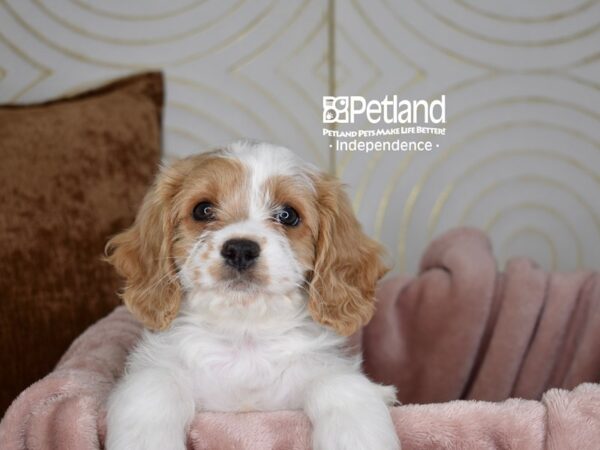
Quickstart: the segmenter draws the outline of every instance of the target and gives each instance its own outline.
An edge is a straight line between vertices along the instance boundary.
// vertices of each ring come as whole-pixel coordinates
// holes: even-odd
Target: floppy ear
[[[121,295],[127,308],[148,328],[158,330],[167,328],[178,313],[181,299],[180,285],[177,279],[172,254],[174,219],[171,215],[173,197],[176,190],[176,180],[164,172],[159,175],[150,191],[146,195],[133,225],[128,229],[112,238],[107,244],[106,249],[107,259],[126,280],[126,285]]]
[[[361,227],[354,215],[348,198],[339,182],[330,176],[323,175],[316,182],[319,212],[319,222],[314,269],[309,289],[309,310],[315,320],[333,328],[342,335],[349,335],[368,322],[374,313],[375,305],[374,293],[377,281],[388,271],[381,259],[382,249],[380,245],[362,232]]]

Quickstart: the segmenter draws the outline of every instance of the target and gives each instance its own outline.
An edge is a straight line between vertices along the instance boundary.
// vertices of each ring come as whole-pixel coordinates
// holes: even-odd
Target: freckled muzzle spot
[[[194,277],[193,281],[198,284],[200,283],[201,279],[202,276],[201,271],[199,268],[195,268],[193,274],[194,272]]]

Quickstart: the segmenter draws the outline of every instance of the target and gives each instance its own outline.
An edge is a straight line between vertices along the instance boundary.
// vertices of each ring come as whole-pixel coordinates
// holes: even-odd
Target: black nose
[[[256,260],[260,253],[260,247],[257,242],[247,239],[230,239],[224,243],[221,250],[221,254],[225,260],[226,264],[240,271],[244,270],[251,266]]]

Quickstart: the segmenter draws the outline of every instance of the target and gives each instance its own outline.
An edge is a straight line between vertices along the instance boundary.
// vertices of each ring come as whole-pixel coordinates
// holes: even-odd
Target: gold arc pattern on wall
[[[244,74],[242,69],[249,64],[261,54],[268,50],[276,40],[271,38],[270,40],[249,54],[237,61],[229,67],[229,72],[243,82],[261,93],[276,109],[287,117],[289,121],[302,131],[302,135],[307,145],[306,146],[313,155],[320,165],[324,164],[323,156],[319,150],[319,145],[314,138],[313,134],[309,132],[297,117],[275,96],[269,91],[268,87],[262,85]],[[277,38],[284,34],[294,20],[299,16],[309,3],[309,0],[304,0],[294,12],[289,20],[281,24],[274,36]],[[301,43],[302,44],[292,52],[297,54],[303,50],[321,29],[325,29],[326,21],[324,16]],[[287,77],[283,77],[294,90],[296,88],[295,84]],[[303,96],[309,105],[314,102],[310,98]],[[291,56],[287,61],[291,60]]]
[[[148,21],[163,20],[172,17],[181,15],[194,9],[205,3],[208,0],[195,0],[186,5],[181,6],[172,10],[165,11],[161,13],[151,14],[135,14],[135,15],[119,13],[102,9],[92,3],[87,2],[83,0],[70,0],[70,2],[97,15],[119,20],[130,21]]]
[[[421,0],[417,0],[420,5],[425,9],[434,17],[452,29],[459,32],[476,39],[495,44],[516,47],[546,47],[565,43],[588,36],[600,30],[600,23],[596,23],[590,27],[579,30],[571,35],[567,36],[541,40],[515,40],[492,38],[481,33],[476,32],[460,26],[454,20],[439,13],[436,9],[432,7],[425,1]]]
[[[527,226],[516,230],[510,234],[507,238],[503,240],[500,246],[500,251],[502,252],[509,247],[509,245],[520,237],[530,235],[534,237],[539,237],[544,241],[545,247],[549,249],[550,255],[550,267],[553,271],[558,269],[558,252],[554,242],[550,235],[539,228],[534,226]],[[504,254],[500,254],[500,259],[508,259]]]
[[[375,233],[376,237],[381,237],[382,227],[384,220],[385,211],[387,210],[393,191],[393,185],[397,184],[400,177],[398,174],[403,174],[407,169],[410,162],[411,158],[403,158],[400,166],[396,173],[389,182],[380,198],[380,204],[377,210],[375,222]],[[366,187],[370,185],[367,180],[371,177],[381,158],[376,156],[370,160],[359,184],[359,187],[355,193],[353,205],[356,211],[360,211],[360,206]],[[472,64],[477,67],[487,69],[488,73],[484,75],[484,78],[492,78],[498,74],[505,72],[502,68],[479,63],[456,53],[446,48],[441,47],[429,42],[433,46],[452,57],[457,59],[464,63]],[[353,4],[365,22],[373,27],[377,33],[381,34],[378,27],[374,26],[361,6],[358,1],[354,0]],[[400,271],[404,269],[404,245],[401,237],[399,245]],[[344,155],[342,162],[343,165],[338,173],[342,174],[351,158],[351,155]],[[421,33],[406,23],[406,21],[402,21],[402,25],[408,25],[406,28],[418,37],[423,38]],[[418,197],[418,192],[412,191],[409,195],[407,203],[410,205],[415,198]],[[542,73],[545,71],[535,70],[531,73]],[[578,78],[574,81],[582,82]],[[386,6],[391,7],[388,2]],[[398,19],[397,14],[393,13]]]
[[[456,114],[449,120],[449,124],[470,115],[475,114],[492,107],[509,105],[521,102],[534,103],[543,103],[561,106],[572,109],[599,121],[600,119],[600,114],[583,107],[575,103],[536,96],[520,96],[518,97],[510,97],[497,101],[486,103],[478,106],[474,108],[468,109]],[[428,223],[428,234],[431,239],[443,207],[454,188],[452,184],[444,188],[434,203]],[[576,131],[561,127],[562,131],[570,134],[575,138],[581,139],[600,149],[600,144],[597,142]],[[504,158],[503,154],[492,155],[464,173],[460,180],[464,180],[471,171],[479,169],[482,165],[487,164],[487,160],[499,160]],[[576,160],[572,158],[566,158],[573,164],[577,164],[578,167],[585,171],[589,170],[582,164],[576,163]],[[599,176],[592,171],[594,180]],[[556,158],[561,157],[558,154]]]
[[[266,122],[254,111],[249,107],[238,100],[223,90],[218,90],[197,80],[188,79],[174,75],[169,75],[167,81],[187,87],[195,91],[202,92],[207,92],[224,100],[235,108],[245,113],[249,117],[263,130],[269,135],[273,135],[274,132],[267,122]]]
[[[10,98],[8,102],[12,103],[18,101],[21,97],[35,86],[51,75],[52,71],[48,68],[29,56],[22,50],[3,35],[0,28],[0,41],[6,45],[15,53],[29,64],[38,70],[38,74],[36,78],[29,83]],[[7,71],[3,69],[3,73],[6,75]]]
[[[521,202],[498,211],[484,226],[484,230],[487,232],[491,232],[497,223],[510,212],[513,212],[519,210],[525,210],[529,211],[534,210],[539,210],[544,212],[551,216],[558,221],[565,225],[571,235],[575,243],[576,251],[577,269],[583,268],[584,264],[583,259],[583,245],[572,223],[558,211],[554,208],[550,206],[538,203],[530,202]]]
[[[507,159],[517,156],[539,156],[545,158],[561,161],[582,172],[594,181],[600,190],[600,174],[574,158],[555,152],[544,149],[510,149],[504,150],[500,153],[492,154],[469,167],[442,189],[432,208],[427,227],[429,238],[432,238],[439,223],[440,216],[447,202],[458,186],[468,180],[469,176],[479,171],[485,166]],[[600,220],[591,205],[585,201],[579,201],[584,204],[595,219],[600,234]],[[567,191],[574,192],[570,187],[556,180],[552,179],[562,186],[565,186]],[[574,193],[574,197],[580,197],[579,194]],[[494,186],[499,185],[494,182]],[[478,195],[477,200],[481,199]]]
[[[405,203],[403,210],[398,240],[399,263],[403,269],[405,262],[405,250],[408,228],[417,199],[431,176],[450,156],[464,148],[467,143],[472,142],[486,135],[496,131],[522,127],[536,127],[562,130],[577,136],[597,146],[598,144],[576,131],[563,126],[559,126],[552,123],[540,121],[509,121],[498,124],[479,130],[463,139],[449,148],[434,160],[411,190]]]
[[[382,0],[388,7],[391,15],[409,31],[421,40],[427,43],[438,50],[464,63],[487,70],[494,71],[517,73],[539,73],[539,69],[523,70],[508,69],[500,66],[488,64],[463,55],[443,44],[436,42],[430,38],[423,32],[402,17],[390,4],[390,0]],[[585,57],[580,60],[566,66],[558,67],[554,69],[567,69],[582,63],[586,63],[591,62],[589,58],[596,59],[600,54],[597,52],[592,55]],[[359,0],[352,0],[356,3]]]
[[[528,24],[533,23],[548,23],[564,19],[587,10],[592,6],[597,3],[597,0],[588,0],[574,7],[560,13],[538,16],[540,17],[522,17],[500,14],[488,11],[478,6],[476,2],[469,3],[468,1],[462,0],[452,0],[465,8],[492,19],[500,21],[522,23]]]
[[[50,7],[46,5],[45,0],[31,0],[51,19],[68,29],[76,33],[105,43],[126,46],[149,46],[174,42],[186,38],[193,37],[206,32],[220,24],[220,22],[232,14],[240,8],[245,0],[238,0],[218,16],[207,23],[182,32],[178,32],[172,35],[155,38],[133,39],[121,39],[113,36],[96,33],[84,27],[71,23],[58,13],[54,12]]]
[[[86,65],[114,71],[115,77],[127,71],[161,67],[166,69],[167,82],[178,87],[180,95],[167,101],[167,111],[177,111],[177,118],[193,117],[231,137],[240,135],[238,127],[217,112],[204,108],[185,96],[185,92],[214,99],[240,112],[264,136],[285,141],[286,137],[261,110],[212,83],[203,81],[187,68],[206,58],[231,49],[243,39],[255,34],[270,16],[284,17],[271,29],[269,37],[228,63],[225,69],[232,82],[239,83],[263,99],[270,109],[299,133],[297,147],[353,187],[353,207],[361,219],[372,221],[375,236],[383,240],[387,247],[397,249],[400,270],[407,269],[409,249],[411,262],[426,243],[408,245],[408,234],[416,212],[427,209],[427,234],[430,239],[440,226],[446,205],[458,187],[468,183],[471,176],[484,168],[520,155],[564,164],[599,184],[600,174],[575,157],[545,146],[522,148],[512,144],[467,167],[438,192],[432,205],[422,205],[419,200],[437,171],[452,163],[451,157],[484,136],[520,127],[564,133],[575,147],[579,141],[596,148],[600,147],[594,133],[589,135],[567,123],[544,122],[535,116],[519,122],[501,120],[494,128],[477,126],[448,148],[442,147],[429,166],[415,164],[414,154],[405,154],[389,167],[390,160],[381,153],[371,155],[365,164],[352,164],[356,155],[350,152],[337,156],[334,148],[325,149],[320,133],[294,111],[280,94],[245,69],[270,52],[277,41],[288,37],[287,31],[299,21],[305,21],[303,38],[291,45],[271,69],[284,88],[320,118],[320,92],[315,96],[299,78],[285,69],[302,58],[305,48],[322,46],[322,52],[302,74],[324,82],[323,93],[336,96],[343,77],[351,77],[362,68],[347,65],[337,50],[340,43],[347,46],[370,72],[359,81],[359,95],[368,96],[393,66],[400,67],[409,75],[389,94],[421,93],[423,98],[437,98],[428,83],[437,69],[435,61],[416,58],[410,47],[404,48],[395,38],[396,30],[379,27],[381,13],[401,31],[435,53],[443,55],[462,72],[460,77],[442,93],[457,94],[479,83],[493,83],[508,74],[569,80],[596,96],[600,90],[600,83],[586,73],[600,58],[600,49],[586,48],[567,61],[549,62],[544,66],[522,69],[475,55],[429,35],[417,20],[411,20],[411,8],[424,20],[439,24],[458,35],[492,46],[533,50],[567,44],[571,47],[600,33],[600,21],[588,17],[581,29],[569,29],[555,38],[550,31],[541,38],[525,39],[521,36],[490,35],[470,27],[448,11],[460,11],[500,23],[556,27],[596,10],[597,0],[566,1],[563,7],[538,6],[535,14],[521,15],[499,4],[489,8],[472,0],[451,0],[455,8],[434,8],[430,0],[407,0],[409,8],[399,7],[398,3],[386,0],[340,2],[336,1],[296,0],[288,2],[262,1],[252,4],[238,0],[222,2],[212,10],[213,19],[156,36],[112,34],[101,28],[86,27],[72,20],[76,15],[63,13],[49,0],[0,0],[0,13],[27,37],[22,43],[0,27],[0,42],[31,71],[21,85],[11,85],[9,102],[17,102],[60,73],[61,69],[41,60],[26,42],[36,41],[66,58]],[[155,4],[151,10],[135,12],[118,4],[84,0],[63,0],[62,6],[77,9],[73,13],[116,23],[120,27],[130,22],[147,23],[149,27],[190,14],[200,14],[211,2],[192,0]],[[57,27],[107,46],[139,48],[167,44],[179,50],[148,62],[134,58],[126,59],[87,53],[67,43],[22,12],[32,8],[49,27]],[[491,108],[514,105],[548,105],[581,114],[592,122],[600,122],[600,114],[578,102],[540,96],[511,96],[451,112],[448,125]],[[529,175],[529,180],[564,192],[591,217],[600,237],[599,207],[580,195],[573,185],[539,175]],[[552,267],[561,267],[560,251],[554,238],[544,230],[531,226],[514,231],[501,244],[501,250],[525,235],[537,236],[549,251]],[[212,147],[211,139],[185,123],[171,122],[166,123],[166,133],[201,147]],[[182,43],[230,25],[230,29],[218,40],[201,49],[177,46]],[[465,214],[487,195],[502,186],[502,179],[479,188],[473,206],[467,205]],[[525,204],[551,217],[565,219],[566,211],[530,202]],[[578,244],[577,265],[589,259],[576,228],[565,226]],[[395,61],[380,61],[365,49],[372,45],[382,46]],[[348,31],[344,17],[353,14],[369,36]],[[406,191],[397,189],[405,175],[415,169],[417,182]],[[11,69],[0,62],[0,87],[13,79]],[[382,185],[374,183],[384,164],[391,176]],[[366,200],[375,211],[372,218],[361,217]],[[390,217],[391,203],[401,205],[401,217]],[[83,89],[88,82],[66,86],[69,92]],[[498,219],[487,224],[493,237]],[[318,73],[324,63],[327,69],[325,80]],[[318,10],[318,21],[308,12]],[[511,205],[518,213],[524,205]],[[242,10],[249,12],[242,20],[239,16]]]
[[[361,205],[365,192],[371,181],[379,162],[383,159],[383,153],[376,153],[369,162],[366,169],[359,182],[358,187],[354,196],[353,203],[354,211],[359,212]],[[460,82],[450,87],[443,92],[447,95],[456,92],[468,85],[491,79],[495,74],[484,74],[483,76],[479,76],[466,80]],[[401,95],[403,89],[407,89],[418,80],[414,78],[402,88],[397,91],[398,95]],[[427,100],[430,101],[438,97],[443,93],[436,93]],[[378,219],[375,229],[381,231],[381,225]],[[382,209],[387,209],[387,204],[385,201],[382,205]],[[389,183],[395,185],[399,179],[395,176],[392,179],[397,181],[394,183]],[[344,162],[347,165],[351,158],[347,158]],[[340,174],[343,174],[344,170],[340,170]],[[381,221],[384,220],[382,216]]]
[[[134,69],[138,70],[152,68],[170,66],[178,66],[186,64],[199,59],[211,53],[217,52],[229,46],[243,38],[251,30],[257,27],[262,20],[266,17],[276,2],[276,0],[273,0],[240,30],[235,34],[222,41],[218,44],[199,52],[195,52],[182,58],[169,61],[157,61],[150,64],[127,62],[129,63],[123,63],[92,57],[79,51],[73,50],[55,42],[45,35],[39,30],[27,22],[10,4],[9,0],[1,0],[0,5],[4,5],[11,16],[24,28],[42,42],[51,48],[71,58],[88,63],[109,68],[122,69]]]

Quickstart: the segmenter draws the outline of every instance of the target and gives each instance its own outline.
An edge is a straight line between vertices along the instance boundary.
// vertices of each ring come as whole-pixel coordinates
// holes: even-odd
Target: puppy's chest
[[[208,410],[227,411],[266,410],[298,407],[298,394],[299,384],[292,382],[292,377],[298,380],[307,376],[306,370],[300,370],[299,360],[303,359],[302,352],[294,351],[285,339],[261,339],[251,335],[245,335],[235,339],[217,339],[207,345],[193,363],[192,370],[195,395],[200,408]]]

